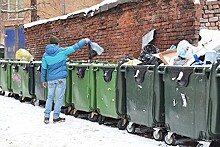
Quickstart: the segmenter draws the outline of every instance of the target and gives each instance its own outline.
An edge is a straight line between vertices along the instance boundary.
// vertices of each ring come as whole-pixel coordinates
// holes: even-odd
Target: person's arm
[[[74,45],[64,48],[65,50],[65,54],[68,55],[74,52],[83,47],[86,43],[90,42],[90,39],[88,38],[86,38],[79,41],[79,42],[74,44]]]
[[[41,78],[42,86],[45,87],[47,86],[46,74],[47,70],[47,64],[45,59],[43,55],[41,67]]]

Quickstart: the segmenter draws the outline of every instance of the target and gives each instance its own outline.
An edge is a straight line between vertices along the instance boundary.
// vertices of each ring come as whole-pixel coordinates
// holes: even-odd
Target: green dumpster
[[[71,112],[71,115],[78,117],[79,113],[85,113],[83,114],[89,113],[88,115],[88,119],[92,121],[96,121],[98,117],[97,113],[95,112],[96,110],[95,90],[95,80],[94,75],[91,71],[92,68],[91,68],[89,63],[81,62],[83,63],[79,62],[76,65],[74,62],[74,65],[70,64],[70,65],[72,68],[72,77],[71,75],[72,81],[71,87],[72,89],[72,103],[74,108]]]
[[[209,91],[210,96],[208,106],[208,114],[207,125],[208,123],[207,129],[204,137],[203,138],[211,140],[220,140],[220,125],[219,127],[220,119],[220,93],[219,89],[220,85],[220,60],[216,60],[218,61],[213,64],[213,65],[211,73],[211,78],[210,89],[210,93]]]
[[[68,77],[66,79],[66,89],[65,94],[63,99],[63,103],[61,112],[65,114],[70,114],[73,109],[72,98],[72,86],[71,88],[72,80],[72,76],[71,78],[72,73],[72,69],[73,69],[75,64],[77,64],[73,61],[69,61],[68,63],[67,61],[67,67]]]
[[[121,129],[125,129],[126,125],[126,118],[124,117],[124,113],[118,113],[121,107],[119,109],[116,107],[120,105],[116,103],[120,101],[118,100],[117,99],[117,90],[121,91],[120,90],[122,89],[116,89],[119,88],[119,84],[118,87],[116,87],[117,83],[116,78],[117,80],[117,73],[118,64],[100,63],[92,63],[93,69],[94,73],[95,71],[96,83],[96,96],[97,106],[97,110],[99,114],[98,120],[99,124],[103,124],[106,120],[106,118],[116,119],[112,121],[114,121],[116,120],[118,128]]]
[[[71,77],[72,73],[72,69],[74,66],[74,65],[73,61],[69,61],[67,64],[67,68],[68,76],[66,79],[66,88],[63,104],[66,108],[67,107],[72,105],[72,91],[71,87],[72,79]],[[69,109],[68,112],[69,114]]]
[[[11,64],[10,64],[8,59],[1,59],[0,62],[1,67],[0,70],[0,81],[1,91],[2,89],[1,94],[3,95],[5,94],[5,90],[6,91],[12,92],[11,85]],[[10,92],[9,94],[11,94]]]
[[[212,69],[212,65],[196,66],[164,66],[160,65],[158,69],[159,73],[163,75],[164,82],[165,104],[165,119],[166,127],[168,131],[164,139],[166,143],[170,145],[174,145],[176,141],[175,139],[177,135],[188,137],[192,139],[202,140],[203,139],[209,139],[211,132],[208,132],[210,128],[216,127],[216,124],[213,126],[210,125],[211,121],[210,122],[210,117],[212,117],[211,113],[211,109],[214,105],[218,105],[218,103],[214,103],[212,102],[217,101],[218,97],[212,98],[215,100],[210,99],[210,84],[212,75],[210,74]],[[217,113],[213,113],[213,117],[217,117]]]
[[[30,62],[28,61],[20,61],[18,62],[19,64],[19,68],[20,68],[19,72],[21,76],[21,86],[22,84],[21,89],[22,89],[21,94],[23,98],[33,99],[34,97],[35,96],[30,93],[31,87],[33,87],[33,83],[31,81],[31,76],[32,74],[30,72]]]
[[[45,89],[42,85],[41,80],[41,61],[34,61],[30,63],[29,73],[30,75],[29,86],[29,90],[30,94],[34,96],[36,98],[33,101],[34,106],[35,105],[38,105],[45,104],[46,100]]]
[[[135,128],[139,128],[145,132],[154,132],[153,137],[157,140],[162,140],[163,136],[163,131],[165,124],[164,110],[164,106],[163,87],[162,88],[163,83],[162,79],[156,71],[158,66],[152,65],[125,65],[126,91],[126,101],[127,115],[129,123],[126,130],[130,133],[135,133]]]
[[[122,118],[124,118],[122,122],[119,121],[118,124],[118,128],[121,129],[125,129],[127,124],[127,116],[126,99],[126,84],[125,73],[125,69],[120,65],[122,64],[118,64],[116,70],[117,70],[116,81],[116,111],[118,115]],[[124,126],[125,127],[120,127],[120,126]]]
[[[22,83],[21,79],[22,81],[21,77],[22,79],[21,73],[23,69],[20,66],[19,60],[12,60],[8,62],[11,64],[11,86],[13,93],[20,96],[22,92]]]

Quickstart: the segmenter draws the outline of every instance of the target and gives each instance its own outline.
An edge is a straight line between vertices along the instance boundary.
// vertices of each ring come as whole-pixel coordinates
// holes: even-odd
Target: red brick
[[[177,43],[183,39],[189,39],[194,44],[198,43],[195,41],[198,37],[198,27],[207,28],[206,24],[210,25],[210,29],[219,28],[219,23],[213,20],[217,18],[209,18],[213,16],[217,16],[213,13],[220,11],[214,3],[211,7],[194,5],[193,1],[187,1],[183,0],[175,1],[171,1],[169,4],[163,0],[157,1],[142,1],[139,3],[130,3],[119,5],[115,9],[111,9],[89,18],[72,18],[65,20],[60,20],[39,25],[31,28],[25,29],[26,45],[31,48],[31,50],[36,58],[41,59],[45,49],[49,35],[52,34],[56,35],[60,38],[62,47],[74,44],[82,38],[87,37],[101,45],[105,50],[102,56],[98,56],[94,59],[101,60],[107,60],[110,62],[116,62],[123,58],[126,55],[132,55],[138,51],[136,50],[141,50],[142,40],[142,36],[144,35],[153,29],[156,29],[156,33],[154,39],[151,43],[158,47],[161,51],[167,49],[173,44],[177,45]],[[87,60],[87,46],[82,47],[84,48],[69,56],[71,59],[78,60]],[[210,23],[209,20],[214,21],[214,23]]]
[[[215,22],[219,20],[219,18],[217,17],[211,17],[213,18],[209,18],[209,22]]]

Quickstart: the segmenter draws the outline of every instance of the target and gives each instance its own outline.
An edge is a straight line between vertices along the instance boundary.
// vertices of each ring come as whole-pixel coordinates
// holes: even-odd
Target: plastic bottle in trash
[[[99,55],[101,55],[104,50],[104,49],[95,42],[91,42],[91,40],[89,43],[92,49],[93,50]]]

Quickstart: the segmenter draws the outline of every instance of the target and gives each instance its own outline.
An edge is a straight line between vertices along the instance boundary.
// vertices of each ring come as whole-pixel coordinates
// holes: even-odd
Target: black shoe
[[[65,118],[62,118],[60,117],[56,119],[53,119],[53,123],[62,122],[66,121],[65,120]]]
[[[49,123],[49,118],[48,117],[44,117],[44,123],[47,124]]]

